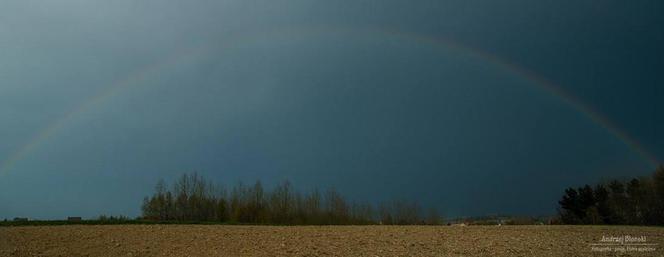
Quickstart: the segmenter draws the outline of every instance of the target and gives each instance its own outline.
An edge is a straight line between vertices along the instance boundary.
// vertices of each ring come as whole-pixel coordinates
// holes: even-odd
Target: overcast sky
[[[374,201],[396,198],[420,200],[425,206],[438,206],[446,216],[498,214],[552,214],[565,187],[648,174],[654,168],[651,159],[664,159],[664,1],[467,1],[230,1],[72,0],[50,1],[4,0],[0,7],[0,219],[21,216],[45,219],[106,214],[139,216],[142,197],[150,194],[157,179],[172,180],[183,172],[196,171],[215,181],[231,184],[259,179],[269,186],[288,178],[299,189],[335,187],[351,199]]]

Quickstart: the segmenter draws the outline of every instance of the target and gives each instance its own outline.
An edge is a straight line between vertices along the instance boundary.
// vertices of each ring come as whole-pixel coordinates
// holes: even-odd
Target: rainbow
[[[290,38],[328,35],[381,38],[386,40],[395,39],[435,48],[440,48],[457,52],[485,61],[507,72],[511,73],[528,81],[533,85],[565,102],[593,122],[603,128],[637,154],[653,168],[660,164],[659,160],[636,140],[613,123],[606,117],[561,87],[523,67],[486,51],[456,42],[450,39],[387,29],[365,28],[308,27],[305,28],[263,31],[238,35],[227,42],[218,44],[203,44],[172,55],[163,60],[145,66],[132,73],[124,79],[114,83],[105,90],[85,101],[75,108],[42,129],[0,164],[0,175],[8,173],[16,163],[32,152],[41,144],[49,139],[73,119],[87,111],[101,105],[108,100],[131,88],[142,86],[140,82],[157,75],[164,70],[189,58],[204,56],[216,49],[221,49],[244,44],[254,41],[269,40],[274,37],[286,36]]]
[[[171,65],[179,62],[183,59],[199,54],[204,48],[200,48],[187,51],[185,51],[177,55],[170,56],[167,58],[158,62],[152,63],[132,73],[124,79],[118,81],[82,103],[56,120],[46,126],[37,133],[27,142],[0,164],[0,176],[4,173],[8,173],[15,163],[23,158],[34,150],[39,145],[50,138],[74,118],[79,116],[91,109],[102,104],[109,99],[132,87],[136,87],[143,81],[162,70]]]
[[[595,110],[589,105],[560,86],[537,74],[525,68],[491,53],[480,49],[471,47],[445,38],[440,38],[400,31],[383,30],[374,32],[393,37],[395,37],[410,41],[415,41],[421,44],[436,47],[444,46],[455,51],[459,51],[472,56],[486,61],[492,64],[518,76],[530,82],[544,91],[556,97],[572,107],[594,123],[600,126],[622,142],[626,146],[636,153],[653,168],[659,166],[660,162],[656,156],[650,152],[628,133],[612,122],[604,115]]]

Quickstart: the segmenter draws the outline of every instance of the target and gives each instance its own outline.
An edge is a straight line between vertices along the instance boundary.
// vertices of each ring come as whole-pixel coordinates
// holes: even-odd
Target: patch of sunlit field
[[[177,225],[84,225],[0,227],[0,256],[664,256],[664,227],[604,226],[377,226],[285,226]]]

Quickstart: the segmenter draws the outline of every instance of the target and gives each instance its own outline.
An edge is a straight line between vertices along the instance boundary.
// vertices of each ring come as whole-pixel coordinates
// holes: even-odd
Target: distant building
[[[68,216],[67,221],[73,222],[77,222],[82,221],[82,218],[80,217],[69,217]]]
[[[23,222],[28,221],[28,218],[15,217],[13,220],[13,221],[18,222]]]

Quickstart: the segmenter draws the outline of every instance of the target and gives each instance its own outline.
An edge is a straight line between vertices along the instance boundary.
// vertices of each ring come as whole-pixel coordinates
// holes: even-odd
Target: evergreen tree
[[[601,183],[595,187],[594,193],[595,195],[597,213],[602,224],[613,224],[611,219],[613,216],[609,201],[609,193],[607,189]]]
[[[560,211],[560,216],[563,223],[568,224],[577,224],[581,222],[581,212],[579,201],[579,197],[578,193],[576,189],[570,187],[570,188],[566,189],[564,194],[562,198],[559,202],[560,207],[562,208]]]

